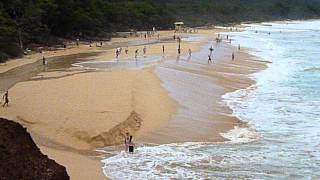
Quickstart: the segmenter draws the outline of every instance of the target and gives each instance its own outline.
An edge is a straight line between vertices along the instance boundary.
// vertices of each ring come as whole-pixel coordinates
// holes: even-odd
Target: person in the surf
[[[134,143],[132,141],[133,136],[130,136],[128,146],[129,153],[133,153],[134,151]]]
[[[125,136],[124,145],[125,143],[125,151],[128,152],[129,151],[129,147],[130,137],[128,131]]]

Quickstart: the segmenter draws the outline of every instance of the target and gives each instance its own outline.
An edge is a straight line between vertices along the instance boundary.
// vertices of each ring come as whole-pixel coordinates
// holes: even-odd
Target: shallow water
[[[103,70],[122,69],[141,69],[145,67],[150,66],[162,60],[163,60],[164,57],[156,56],[144,56],[142,57],[125,59],[123,60],[115,59],[111,61],[88,61],[84,62],[74,63],[73,66],[90,69]]]
[[[96,53],[78,53],[80,54],[69,55],[65,56],[48,58],[49,59],[48,64],[47,66],[43,66],[42,61],[42,60],[37,61],[33,63],[20,66],[9,70],[9,71],[2,73],[0,73],[0,92],[3,92],[9,89],[19,82],[28,81],[40,73],[46,72],[57,71],[65,71],[69,68],[73,66],[71,65],[77,62],[86,61],[88,60],[86,58],[96,55]]]
[[[235,45],[240,43],[242,47],[250,48],[250,53],[264,60],[271,61],[267,69],[251,76],[257,81],[257,84],[249,88],[224,95],[225,102],[234,110],[234,115],[249,123],[260,135],[250,129],[237,129],[223,135],[233,141],[228,143],[192,143],[168,144],[157,146],[145,146],[137,148],[137,152],[132,155],[117,151],[109,152],[114,156],[104,159],[104,172],[113,179],[166,179],[170,178],[185,179],[240,179],[320,179],[320,85],[320,42],[320,21],[309,21],[286,24],[270,23],[273,26],[251,25],[243,32],[231,33]]]

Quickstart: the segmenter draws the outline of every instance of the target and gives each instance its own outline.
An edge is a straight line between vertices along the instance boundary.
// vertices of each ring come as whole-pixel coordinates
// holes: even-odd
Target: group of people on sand
[[[222,38],[220,34],[218,34],[218,36],[216,38],[216,44],[218,44],[222,42]],[[236,60],[235,59],[235,54],[236,53],[232,52],[231,57],[232,61]],[[230,44],[231,42],[231,38],[230,40],[229,35],[226,35],[226,40],[229,40]],[[211,62],[211,56],[210,57],[208,54],[208,63]],[[242,50],[241,49],[241,47],[239,43],[238,45],[238,51]],[[211,54],[212,50],[211,51],[212,46],[211,45],[210,51],[210,56]]]
[[[116,57],[118,60],[120,53],[121,55],[122,50],[122,47],[118,47],[120,48],[116,48],[115,55],[116,53]],[[142,52],[143,50],[143,55],[146,56],[147,52],[147,48],[148,47],[144,46]],[[137,59],[139,54],[139,49],[136,49],[135,52],[135,59]],[[125,48],[125,54],[128,54],[129,51],[128,46]],[[162,46],[162,50],[164,54],[164,46]]]
[[[208,60],[208,64],[213,63],[213,62],[212,58],[214,49],[212,45],[209,49]],[[116,57],[118,60],[119,55],[121,54],[122,48],[120,47],[121,48],[116,48]],[[221,42],[222,42],[222,38],[220,34],[218,34],[218,36],[216,38],[216,42],[217,44]],[[143,53],[144,57],[146,56],[147,52],[147,48],[145,45],[143,48]],[[135,59],[137,59],[139,54],[139,49],[136,49],[135,52]],[[235,56],[234,52],[232,52],[231,57],[232,61],[234,61],[235,60]],[[166,46],[162,45],[162,53],[164,56],[165,52],[165,47]],[[188,52],[190,58],[192,54],[192,51],[189,47]],[[179,45],[178,51],[178,55],[180,55],[181,51],[180,47]],[[125,52],[127,55],[128,53],[128,47],[126,47]],[[229,35],[226,35],[226,39],[228,40],[229,39]],[[240,51],[240,43],[238,46],[238,50]]]

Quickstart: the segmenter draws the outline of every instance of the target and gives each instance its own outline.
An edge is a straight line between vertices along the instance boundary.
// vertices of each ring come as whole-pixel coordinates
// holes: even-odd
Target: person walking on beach
[[[232,61],[234,61],[235,57],[234,52],[232,54]]]
[[[128,45],[125,50],[125,54],[128,54]]]
[[[8,108],[9,101],[9,97],[8,92],[7,90],[3,96],[3,98],[4,102],[3,107],[7,106]]]
[[[188,54],[189,52],[189,56],[193,55],[192,54],[192,52],[190,48],[189,47]]]
[[[240,48],[240,43],[238,46],[238,50],[240,51],[241,47]]]
[[[212,63],[211,55],[208,55],[208,64],[211,63]]]
[[[213,51],[214,50],[212,46],[209,48],[210,54],[211,57]]]

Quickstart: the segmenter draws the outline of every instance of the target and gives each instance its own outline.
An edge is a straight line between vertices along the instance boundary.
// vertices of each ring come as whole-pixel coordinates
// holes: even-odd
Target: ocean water
[[[135,153],[130,155],[124,152],[114,151],[109,151],[113,156],[104,159],[104,173],[109,177],[115,179],[240,179],[320,179],[320,21],[300,21],[287,23],[269,23],[249,25],[244,32],[227,33],[231,36],[236,47],[239,43],[243,47],[249,48],[251,53],[263,60],[271,62],[266,70],[250,75],[258,82],[249,88],[226,94],[223,97],[225,101],[234,111],[234,115],[250,124],[251,128],[246,129],[236,128],[222,135],[231,141],[224,143],[189,143],[169,144],[154,146],[147,146],[139,147]]]

